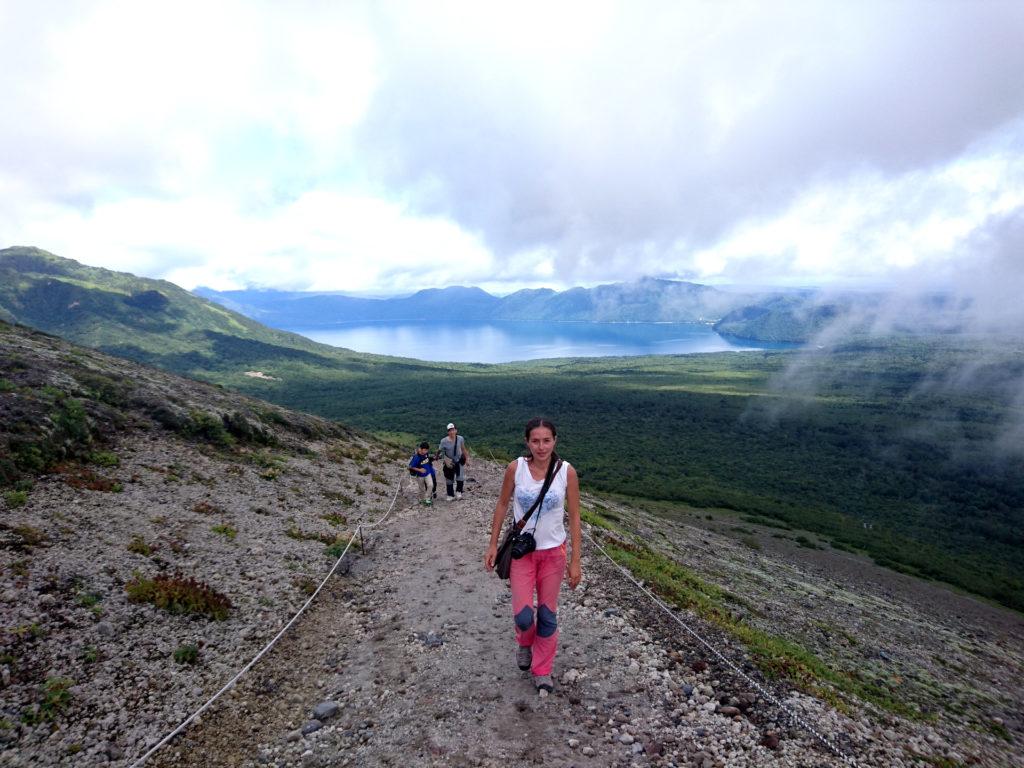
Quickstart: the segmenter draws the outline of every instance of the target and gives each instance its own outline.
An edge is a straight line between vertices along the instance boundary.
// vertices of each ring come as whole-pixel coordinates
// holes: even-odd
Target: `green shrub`
[[[23,721],[30,725],[34,725],[55,720],[59,715],[70,703],[72,696],[69,690],[75,683],[71,678],[63,677],[50,677],[41,687],[42,701],[33,707],[26,709],[23,713]]]
[[[137,535],[132,540],[127,547],[127,551],[149,557],[156,550],[157,546],[148,544],[142,537]]]
[[[228,597],[218,592],[211,586],[194,578],[176,574],[171,576],[159,575],[151,579],[137,575],[125,585],[130,602],[148,602],[173,614],[196,615],[205,615],[218,621],[226,618],[232,606]]]
[[[4,494],[4,500],[8,507],[15,508],[22,506],[27,502],[28,495],[26,491],[9,491]]]
[[[100,655],[98,649],[94,646],[88,646],[83,649],[81,656],[82,663],[89,664],[96,663],[99,659]]]
[[[198,411],[192,411],[188,420],[182,428],[182,432],[188,436],[201,439],[221,447],[226,447],[234,444],[234,439],[225,427],[223,420],[214,415]]]
[[[334,525],[343,525],[347,523],[347,517],[337,513],[330,513],[321,516],[321,518]]]
[[[77,601],[80,606],[88,608],[92,608],[100,603],[102,599],[102,596],[96,593],[83,590],[77,594]]]
[[[326,547],[324,551],[324,555],[332,559],[336,559],[340,558],[348,544],[347,540],[343,541],[340,538],[333,543]]]
[[[108,467],[117,467],[120,463],[119,457],[112,452],[104,451],[94,451],[89,456],[90,462],[99,466]]]
[[[229,540],[234,540],[238,532],[235,528],[228,524],[220,524],[212,527],[211,530],[216,533],[223,535]]]
[[[197,645],[191,644],[182,644],[174,651],[173,655],[174,661],[180,664],[188,664],[192,665],[197,662],[199,653]]]

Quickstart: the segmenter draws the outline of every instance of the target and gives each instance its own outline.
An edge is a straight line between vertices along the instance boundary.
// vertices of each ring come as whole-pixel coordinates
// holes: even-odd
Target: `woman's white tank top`
[[[561,466],[546,494],[542,504],[533,512],[524,529],[534,534],[537,550],[550,549],[561,545],[565,541],[564,512],[569,462],[563,461]],[[515,521],[519,521],[537,498],[543,485],[543,480],[536,480],[531,476],[527,460],[523,457],[518,457],[513,494],[513,512]]]

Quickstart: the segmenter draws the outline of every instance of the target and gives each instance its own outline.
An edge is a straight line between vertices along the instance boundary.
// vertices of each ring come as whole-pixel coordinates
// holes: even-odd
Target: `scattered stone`
[[[619,740],[622,744],[629,745],[634,744],[634,737],[628,733],[624,733],[619,736]]]
[[[759,743],[760,745],[772,750],[776,750],[779,748],[780,738],[778,734],[774,732],[767,732],[762,738]]]
[[[338,713],[340,706],[337,702],[331,701],[324,701],[315,706],[312,713],[314,720],[324,721],[333,717]]]
[[[323,725],[321,721],[315,719],[309,721],[300,728],[302,735],[308,735],[321,729]]]

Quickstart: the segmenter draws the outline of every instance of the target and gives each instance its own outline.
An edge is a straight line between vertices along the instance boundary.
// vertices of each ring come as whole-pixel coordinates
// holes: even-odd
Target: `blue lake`
[[[461,324],[438,322],[383,321],[363,324],[350,324],[312,329],[290,328],[285,329],[322,343],[355,351],[437,361],[497,363],[548,358],[626,356],[793,348],[798,345],[763,343],[728,339],[718,335],[709,325],[658,323],[525,322],[510,321],[476,322]]]

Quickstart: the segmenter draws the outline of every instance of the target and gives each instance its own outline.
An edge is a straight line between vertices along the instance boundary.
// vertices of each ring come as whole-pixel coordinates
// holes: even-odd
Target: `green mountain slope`
[[[328,367],[346,366],[355,363],[358,368],[379,357],[348,352],[313,342],[301,336],[268,327],[170,283],[92,267],[32,247],[16,247],[0,250],[0,319],[33,327],[87,346],[197,377],[209,371],[244,371],[248,365],[267,360],[304,360],[311,364]]]

